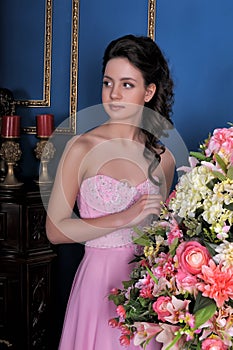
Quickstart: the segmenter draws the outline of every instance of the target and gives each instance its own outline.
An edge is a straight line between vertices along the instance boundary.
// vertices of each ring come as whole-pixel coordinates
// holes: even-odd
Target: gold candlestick
[[[48,184],[53,182],[53,180],[48,171],[48,165],[49,161],[53,158],[56,150],[52,142],[47,140],[49,139],[45,137],[42,137],[40,141],[36,143],[35,154],[37,159],[40,159],[41,163],[40,166],[40,170],[39,179],[34,181],[40,184]]]
[[[18,142],[11,138],[9,139],[6,138],[6,141],[2,143],[0,151],[0,155],[5,162],[7,166],[7,173],[4,180],[0,185],[0,186],[9,187],[18,187],[22,185],[23,185],[23,183],[18,181],[18,180],[15,176],[14,172],[14,168],[18,161],[20,160],[22,153]]]

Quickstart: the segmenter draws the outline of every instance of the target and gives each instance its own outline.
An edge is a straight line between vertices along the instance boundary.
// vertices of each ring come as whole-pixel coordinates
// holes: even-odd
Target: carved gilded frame
[[[43,88],[43,99],[41,100],[17,100],[15,101],[16,105],[22,106],[25,107],[50,107],[50,102],[51,80],[51,61],[52,39],[52,0],[46,0],[45,7],[45,27],[44,50],[44,74],[43,81],[44,79]]]
[[[55,132],[65,134],[76,134],[77,95],[78,89],[78,40],[79,18],[79,0],[72,0],[72,15],[71,38],[71,45],[70,76],[70,85],[69,108],[69,128],[57,128]],[[45,13],[45,25],[44,48],[44,66],[43,89],[43,100],[19,100],[15,101],[16,105],[27,107],[50,107],[51,79],[52,51],[52,0],[46,0]],[[156,6],[156,0],[148,0],[148,11],[147,34],[151,39],[155,40],[155,28]],[[36,134],[36,127],[23,127],[23,132],[29,134]]]
[[[148,36],[153,40],[155,40],[155,28],[156,10],[156,0],[148,0],[148,19],[147,32],[147,36]]]

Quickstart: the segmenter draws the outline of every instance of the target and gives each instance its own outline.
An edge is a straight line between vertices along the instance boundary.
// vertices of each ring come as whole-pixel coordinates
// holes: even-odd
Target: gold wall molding
[[[156,10],[156,0],[148,0],[148,30],[147,35],[153,40],[155,40],[155,28]]]
[[[69,127],[65,128],[61,127],[56,129],[56,133],[69,134],[75,134],[77,125],[76,124],[77,103],[78,87],[78,44],[79,22],[79,0],[73,0],[72,5],[72,31],[71,36],[72,34],[71,41],[71,58],[70,81],[70,92],[69,115],[70,115],[69,122]]]
[[[43,100],[16,100],[15,103],[16,105],[26,107],[50,107],[51,80],[51,76],[52,44],[52,0],[46,0],[45,7],[45,23],[44,46],[44,65],[43,88]]]

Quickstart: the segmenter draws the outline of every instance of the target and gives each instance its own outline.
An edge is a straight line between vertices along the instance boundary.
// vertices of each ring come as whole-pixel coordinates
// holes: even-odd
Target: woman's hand
[[[160,215],[161,210],[161,206],[163,202],[163,197],[159,194],[145,194],[141,196],[139,200],[128,209],[124,210],[126,211],[121,212],[122,218],[122,226],[126,228],[132,227],[137,225],[141,223],[145,218],[152,214],[158,216]]]

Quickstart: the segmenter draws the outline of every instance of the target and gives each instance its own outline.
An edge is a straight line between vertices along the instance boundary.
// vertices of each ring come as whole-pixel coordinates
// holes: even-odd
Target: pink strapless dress
[[[122,280],[129,280],[129,275],[132,269],[132,264],[128,264],[134,257],[136,247],[132,242],[133,230],[129,229],[123,229],[112,232],[103,237],[86,242],[85,247],[85,254],[75,276],[72,287],[67,307],[59,349],[60,350],[123,350],[124,348],[120,345],[119,338],[120,334],[119,330],[112,328],[108,325],[108,320],[116,316],[116,307],[113,302],[108,301],[108,294],[112,288],[122,288]],[[132,186],[105,175],[98,175],[84,180],[81,186],[79,195],[77,200],[81,218],[94,218],[121,211],[131,206],[142,194],[149,193],[158,193],[159,189],[148,180],[145,181],[137,186]],[[152,340],[146,349],[150,350],[157,350],[161,348],[161,344]],[[126,348],[129,350],[143,349],[133,344]],[[143,222],[142,226],[149,223]]]

